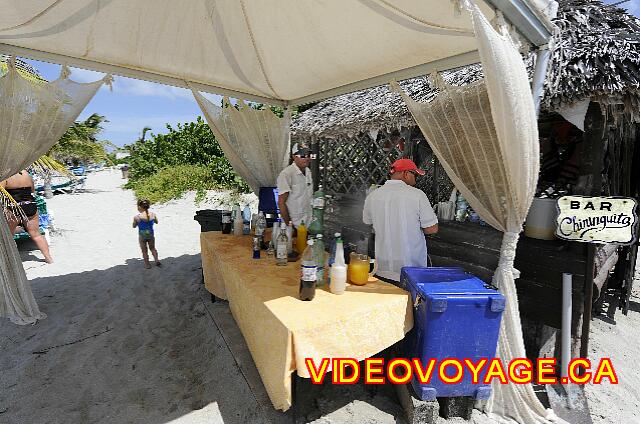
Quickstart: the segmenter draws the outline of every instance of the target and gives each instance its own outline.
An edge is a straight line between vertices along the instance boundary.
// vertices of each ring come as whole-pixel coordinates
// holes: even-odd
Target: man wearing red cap
[[[385,184],[368,195],[365,201],[363,213],[363,223],[373,225],[375,233],[375,254],[378,265],[377,275],[386,280],[399,281],[401,268],[405,266],[427,266],[427,248],[424,234],[435,234],[438,230],[438,223],[437,218],[425,193],[415,187],[417,175],[424,175],[425,171],[419,169],[411,159],[399,159],[393,163],[390,173],[390,178]]]

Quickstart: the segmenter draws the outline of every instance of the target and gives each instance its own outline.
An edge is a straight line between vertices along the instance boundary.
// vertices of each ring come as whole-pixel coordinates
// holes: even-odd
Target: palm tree
[[[49,151],[48,155],[59,161],[76,163],[81,162],[93,162],[102,161],[107,159],[104,143],[97,140],[97,136],[103,129],[101,125],[104,122],[108,122],[104,116],[94,113],[83,121],[76,122],[70,127],[56,144]]]
[[[143,143],[145,142],[146,134],[149,131],[151,131],[151,128],[147,126],[145,126],[142,130],[141,136],[138,140],[138,142]]]
[[[62,164],[48,155],[44,155],[35,162],[31,167],[35,170],[43,173],[55,170],[61,172],[70,174]],[[48,81],[41,77],[36,69],[21,60],[16,58],[16,68],[18,72],[22,77],[28,80],[40,83],[45,83]],[[21,210],[13,198],[4,188],[0,187],[0,205],[3,209],[11,212],[20,214]],[[4,55],[0,55],[0,75],[4,74],[7,70],[7,64],[8,56]]]
[[[72,178],[76,178],[59,162],[70,162],[76,164],[80,162],[89,162],[108,161],[105,147],[114,145],[107,141],[98,141],[97,136],[103,128],[101,124],[104,122],[108,122],[105,117],[96,113],[95,112],[83,121],[75,122],[65,133],[58,142],[50,150],[46,156],[47,160],[43,163],[49,164],[56,163],[61,166],[55,167],[49,167],[45,166],[39,168],[44,177],[44,186],[45,198],[49,198],[53,196],[51,188],[52,171],[58,171]]]

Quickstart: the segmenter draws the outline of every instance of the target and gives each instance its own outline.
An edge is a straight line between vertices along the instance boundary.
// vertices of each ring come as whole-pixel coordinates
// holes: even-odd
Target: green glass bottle
[[[313,194],[312,207],[312,218],[311,222],[308,227],[308,233],[311,237],[315,238],[315,236],[319,234],[323,234],[324,228],[324,205],[325,201],[323,189],[322,185],[319,185],[318,190]]]
[[[325,280],[324,278],[325,274],[324,272],[325,268],[325,248],[322,234],[318,234],[315,239],[313,247],[314,249],[314,257],[316,262],[317,268],[317,276],[316,285],[319,287],[324,286]]]

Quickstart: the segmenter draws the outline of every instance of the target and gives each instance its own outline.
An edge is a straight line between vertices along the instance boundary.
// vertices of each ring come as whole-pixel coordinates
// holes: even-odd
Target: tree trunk
[[[44,184],[44,197],[47,199],[53,198],[54,194],[53,194],[51,182],[52,180],[51,173],[46,171],[45,175]]]

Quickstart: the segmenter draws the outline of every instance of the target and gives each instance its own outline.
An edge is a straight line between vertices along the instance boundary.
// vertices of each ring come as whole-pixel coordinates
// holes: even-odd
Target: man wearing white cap
[[[400,280],[401,268],[405,266],[427,267],[427,248],[424,234],[435,234],[438,230],[438,220],[425,193],[414,187],[416,183],[416,175],[424,175],[425,171],[418,169],[415,163],[409,159],[399,159],[393,163],[390,173],[390,179],[381,187],[375,190],[368,195],[365,201],[363,213],[363,223],[373,225],[375,233],[375,255],[378,266],[376,275],[383,280],[396,282]]]
[[[308,147],[300,143],[295,143],[291,150],[293,158],[293,163],[284,169],[279,175],[277,179],[278,196],[278,205],[282,219],[287,223],[291,221],[296,228],[303,220],[307,226],[312,218],[311,204],[313,192],[313,179],[309,168],[310,158],[310,153]]]

